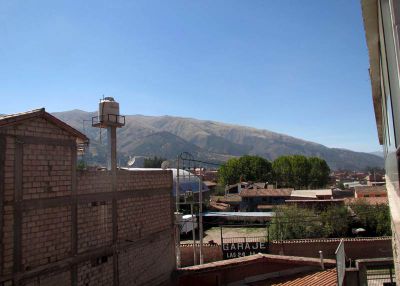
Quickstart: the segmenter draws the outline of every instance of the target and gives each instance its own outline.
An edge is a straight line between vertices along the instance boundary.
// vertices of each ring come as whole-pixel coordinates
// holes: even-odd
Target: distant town
[[[46,105],[62,107],[69,100],[76,105],[72,111],[54,112],[44,107],[0,114],[0,286],[188,286],[321,286],[391,286],[400,284],[400,4],[393,0],[361,0],[361,15],[350,15],[344,8],[354,3],[316,10],[316,1],[307,5],[290,2],[296,9],[290,14],[283,1],[276,4],[266,1],[260,3],[235,1],[216,4],[219,15],[207,1],[185,1],[185,10],[173,1],[149,7],[140,2],[87,5],[86,1],[77,9],[68,2],[63,7],[73,15],[72,21],[59,14],[58,3],[24,3],[22,8],[10,1],[0,5],[0,20],[7,15],[0,33],[6,35],[2,49],[6,69],[0,74],[11,81],[0,85],[7,96],[4,107],[23,92],[6,89],[14,84],[35,90],[35,78],[47,68],[51,73],[43,85],[37,84],[35,92],[44,94]],[[168,103],[173,111],[191,105],[208,115],[222,110],[233,117],[272,117],[282,113],[275,125],[289,115],[296,119],[288,129],[305,137],[322,138],[327,146],[276,132],[214,121],[172,116],[129,115],[139,113],[141,100],[150,102],[158,115]],[[350,114],[362,115],[364,100],[373,110],[377,139],[371,146],[382,146],[382,151],[367,153],[332,147],[355,130],[361,135],[366,124],[352,124]],[[349,49],[354,37],[343,24],[358,16],[365,33],[369,64],[361,81],[368,81],[369,102],[364,88],[358,89],[354,71],[333,64],[340,61],[356,66],[358,51]],[[81,111],[88,106],[83,95],[108,85],[123,93],[120,77],[132,84],[124,97],[101,96],[89,106],[96,112]],[[45,36],[25,35],[23,22],[34,16],[38,19],[31,33],[40,30]],[[63,81],[60,89],[77,94],[75,98],[54,97],[52,88]],[[275,94],[268,88],[278,83],[292,86],[290,99],[284,92]],[[321,137],[314,134],[314,122],[301,120],[311,109],[314,121],[321,120]],[[282,15],[269,25],[267,33],[257,29],[268,18],[281,11]],[[328,122],[351,128],[339,135],[330,130]],[[243,73],[237,75],[232,61],[243,57]],[[47,40],[58,49],[42,51],[40,43]],[[39,10],[36,15],[22,16],[29,5]],[[21,109],[37,102],[22,96]],[[336,93],[341,110],[335,110],[330,97]],[[279,99],[274,104],[259,99],[266,94]],[[328,47],[343,50],[341,58],[332,56]],[[163,103],[156,102],[157,87],[167,99]],[[285,38],[284,49],[277,54],[272,50]],[[318,93],[318,100],[305,100],[309,92]],[[318,29],[317,19],[330,24],[323,30]],[[203,98],[203,84],[210,85],[209,95]],[[128,96],[137,109],[125,108]],[[71,82],[64,78],[67,70],[74,74]],[[305,23],[292,18],[295,14],[307,18]],[[177,42],[185,42],[189,49],[178,49]],[[209,72],[213,80],[203,83],[202,78]],[[334,23],[331,12],[339,13],[341,18]],[[329,59],[328,69],[317,54]],[[165,65],[162,73],[154,74],[158,65]],[[34,49],[34,56],[17,52]],[[101,77],[94,70],[111,70]],[[135,59],[124,55],[134,48]],[[84,88],[78,84],[79,80],[92,83]],[[347,99],[357,93],[363,95],[352,101]],[[216,43],[224,38],[226,50]],[[215,33],[213,43],[205,36]],[[301,52],[309,56],[302,64]],[[247,87],[235,83],[248,80]],[[186,54],[191,56],[193,63],[187,63]],[[315,78],[315,71],[327,77]],[[229,55],[222,64],[216,60]],[[154,35],[152,25],[161,30]],[[191,76],[181,79],[178,72]],[[228,106],[221,100],[236,102]],[[172,97],[178,88],[181,96]],[[92,17],[102,20],[94,25]],[[351,85],[344,83],[346,78],[351,78]],[[35,62],[40,53],[47,55]],[[362,145],[363,137],[353,144]],[[83,70],[74,69],[73,61]],[[225,95],[214,100],[221,91]],[[22,79],[25,72],[29,83]],[[112,35],[107,40],[102,33]]]
[[[106,97],[100,101],[98,114],[89,119],[93,127],[103,131],[106,165],[91,164],[85,155],[91,147],[89,137],[47,112],[44,108],[0,117],[0,128],[2,192],[1,208],[3,214],[0,227],[2,235],[2,285],[59,285],[61,280],[66,285],[186,285],[220,277],[222,285],[254,276],[254,282],[305,280],[328,276],[336,284],[339,259],[345,259],[346,267],[360,269],[378,261],[385,272],[385,281],[393,279],[391,229],[385,174],[382,169],[372,168],[368,171],[331,171],[326,161],[318,156],[290,155],[280,156],[272,161],[259,156],[249,155],[233,157],[222,163],[206,160],[184,150],[174,160],[140,155],[130,157],[123,167],[118,160],[118,129],[123,129],[126,123],[124,116],[119,114],[119,104],[114,98]],[[230,273],[237,267],[246,267],[242,275],[237,277]],[[347,276],[348,283],[352,283],[352,276]]]

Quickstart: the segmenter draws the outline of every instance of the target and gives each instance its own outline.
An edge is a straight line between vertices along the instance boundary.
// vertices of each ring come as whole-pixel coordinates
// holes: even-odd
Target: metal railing
[[[367,265],[366,276],[367,284],[368,286],[372,286],[385,285],[383,286],[395,285],[395,272],[393,264],[388,265],[368,266]]]
[[[125,125],[125,116],[114,114],[105,114],[101,115],[92,117],[92,126],[99,125],[103,124],[103,123],[119,125],[121,126]]]

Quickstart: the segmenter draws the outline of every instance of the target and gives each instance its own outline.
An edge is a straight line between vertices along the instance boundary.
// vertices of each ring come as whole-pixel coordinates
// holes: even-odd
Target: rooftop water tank
[[[104,125],[110,124],[111,125],[119,123],[119,103],[115,101],[113,97],[104,97],[106,98],[100,100],[99,107],[99,121]]]

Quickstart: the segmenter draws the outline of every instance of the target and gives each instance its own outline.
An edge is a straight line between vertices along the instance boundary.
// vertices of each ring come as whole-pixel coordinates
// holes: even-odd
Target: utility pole
[[[203,213],[202,206],[203,208],[203,203],[202,190],[203,192],[202,183],[201,170],[200,168],[199,181],[199,231],[200,247],[199,254],[200,258],[199,263],[200,265],[204,263],[203,258]]]

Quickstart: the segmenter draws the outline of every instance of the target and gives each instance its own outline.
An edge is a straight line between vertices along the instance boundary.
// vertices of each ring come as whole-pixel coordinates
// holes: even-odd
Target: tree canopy
[[[268,160],[258,156],[247,156],[249,155],[238,158],[232,158],[220,167],[219,172],[219,180],[222,185],[238,183],[240,180],[245,181],[256,181],[261,182],[276,183],[281,187],[292,187],[297,189],[306,188],[313,188],[313,189],[325,187],[329,180],[330,169],[325,160],[317,157],[307,157],[300,155],[292,155],[279,157],[271,164]]]
[[[272,178],[272,168],[271,163],[267,160],[261,157],[257,156],[251,156],[247,155],[239,158],[233,158],[229,160],[219,168],[219,180],[222,185],[233,184],[237,183],[241,180],[248,181],[271,182]]]
[[[282,156],[277,158],[272,165],[273,171],[277,184],[282,187],[292,187],[297,189],[306,188],[322,188],[328,183],[330,170],[325,160],[317,157],[307,157],[300,155],[290,155],[288,156]]]
[[[145,158],[144,161],[144,168],[160,168],[163,161],[167,160],[165,159],[164,158],[155,156],[156,157],[150,158]]]
[[[350,207],[342,205],[331,206],[322,210],[310,209],[294,206],[278,206],[274,209],[275,215],[271,222],[270,233],[270,238],[278,240],[285,239],[298,239],[322,237],[328,238],[339,237],[359,236],[359,235],[372,237],[377,236],[391,236],[390,213],[389,206],[384,204],[374,205],[370,205],[362,201],[350,205]],[[357,233],[352,231],[359,228],[365,229],[365,232]]]

